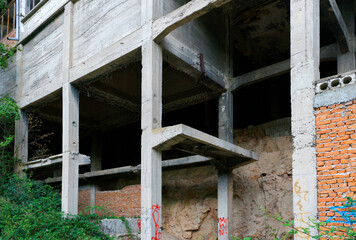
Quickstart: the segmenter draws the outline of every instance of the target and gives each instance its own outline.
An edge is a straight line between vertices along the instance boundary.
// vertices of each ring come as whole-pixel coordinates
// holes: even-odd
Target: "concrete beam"
[[[136,113],[140,113],[140,105],[130,100],[129,97],[125,96],[124,95],[119,93],[113,94],[106,91],[93,86],[89,86],[83,85],[83,86],[79,88],[90,94],[90,96],[102,102],[104,102],[110,105],[112,105],[123,108],[130,111],[131,112]]]
[[[327,19],[329,28],[332,32],[334,36],[337,40],[339,44],[340,50],[343,54],[351,50],[350,43],[350,35],[344,20],[337,3],[336,4],[336,0],[320,0],[321,10],[326,19]]]
[[[163,38],[176,29],[185,24],[207,13],[213,9],[221,6],[231,1],[232,0],[193,0],[171,12],[164,16],[158,19],[153,22],[153,38],[157,43],[161,42]]]
[[[315,130],[314,101],[315,93],[314,84],[320,77],[319,69],[320,59],[320,1],[301,0],[297,1],[291,0],[291,83],[291,97],[293,150],[293,202],[294,226],[297,230],[309,226],[309,219],[317,219],[317,180],[316,165]],[[311,237],[299,233],[293,238],[297,240],[304,239],[308,239]],[[317,230],[311,228],[311,235],[317,235]]]
[[[40,168],[53,166],[59,164],[61,164],[63,161],[63,154],[59,154],[57,155],[51,156],[47,158],[43,159],[40,159],[32,161],[25,163],[24,169],[26,170],[31,169],[35,169]],[[86,165],[90,164],[90,157],[85,155],[79,154],[78,154],[76,158],[79,165]]]
[[[267,66],[234,78],[229,79],[231,85],[230,88],[232,92],[236,91],[242,87],[259,82],[264,80],[282,75],[289,72],[291,67],[290,59],[289,59]],[[338,55],[338,44],[337,43],[327,46],[320,48],[320,59],[325,60],[336,59]]]

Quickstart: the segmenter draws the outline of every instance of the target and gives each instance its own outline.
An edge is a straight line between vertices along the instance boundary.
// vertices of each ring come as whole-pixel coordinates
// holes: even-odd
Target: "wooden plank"
[[[153,22],[153,38],[157,43],[161,42],[164,37],[174,30],[183,25],[207,13],[213,9],[221,6],[231,1],[232,0],[192,0],[184,5],[162,17],[158,19]]]
[[[340,50],[343,54],[351,50],[350,43],[350,36],[346,25],[342,15],[338,6],[335,0],[321,0],[320,5],[321,3],[321,11],[325,17],[327,19],[329,28],[332,32],[334,36],[339,44]]]

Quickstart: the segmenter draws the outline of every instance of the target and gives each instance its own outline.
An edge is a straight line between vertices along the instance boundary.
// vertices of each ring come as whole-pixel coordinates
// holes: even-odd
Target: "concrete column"
[[[91,147],[91,164],[90,162],[91,171],[97,171],[102,170],[102,153],[103,143],[102,141],[103,139],[101,134],[97,134],[99,135],[92,136]]]
[[[224,240],[231,239],[232,231],[231,227],[232,217],[232,211],[233,189],[233,181],[232,170],[228,169],[218,169],[218,216],[219,220],[218,225],[218,240]],[[233,142],[233,94],[228,90],[220,96],[219,101],[219,138],[223,139],[229,142]]]
[[[15,149],[15,157],[20,160],[21,160],[22,164],[28,161],[28,117],[26,113],[24,111],[20,110],[20,119],[16,121],[15,126],[15,145],[14,143]],[[15,166],[15,171],[18,175],[22,173],[20,165],[16,165],[18,166]]]
[[[62,149],[63,153],[62,174],[62,211],[69,214],[78,214],[78,210],[79,170],[79,166],[77,157],[79,153],[79,91],[73,86],[69,83],[64,83],[62,92],[63,100],[63,145]]]
[[[73,2],[70,1],[65,5],[63,31],[63,49],[62,70],[63,74],[62,101],[63,109],[62,118],[63,130],[62,147],[63,156],[62,169],[62,211],[67,214],[78,214],[79,169],[79,166],[77,157],[79,153],[79,91],[74,86],[70,84],[69,74],[72,63],[72,55],[73,11]]]
[[[348,30],[350,38],[350,42],[349,44],[350,48],[351,48],[349,52],[345,53],[341,53],[339,47],[338,50],[337,62],[338,68],[338,73],[343,73],[355,70],[356,68],[355,51],[354,47],[355,25],[354,3],[354,1],[352,0],[343,0],[337,2]]]
[[[161,234],[162,188],[162,159],[161,152],[152,149],[152,129],[161,128],[162,114],[162,48],[153,41],[147,41],[142,47],[142,114],[141,119],[142,137],[141,160],[141,233],[141,239],[149,240],[154,239],[161,239]]]
[[[20,119],[16,121],[15,126],[15,136],[14,143],[15,149],[14,153],[16,158],[20,159],[23,163],[28,161],[28,116],[24,111],[20,110]],[[22,51],[17,51],[16,56],[16,84],[17,86],[15,95],[15,99],[18,103],[22,94],[23,78],[23,55]],[[22,174],[20,163],[15,166],[15,173]],[[22,49],[23,47],[22,45],[18,46]]]
[[[161,230],[162,206],[162,157],[161,152],[152,149],[152,129],[162,128],[162,61],[162,48],[152,40],[152,25],[153,21],[162,15],[163,8],[163,4],[162,0],[144,0],[141,5],[141,22],[147,39],[142,46],[142,72],[141,123],[142,132],[141,143],[141,239],[148,240],[157,240],[162,238]]]
[[[315,137],[315,121],[313,104],[315,95],[314,86],[314,81],[320,78],[319,68],[320,60],[320,0],[291,0],[291,97],[292,119],[293,153],[293,210],[295,223],[295,227],[299,229],[308,226],[309,218],[313,219],[317,219],[317,185],[316,162]],[[299,234],[293,239],[312,239],[303,234]],[[313,230],[312,235],[317,234]]]

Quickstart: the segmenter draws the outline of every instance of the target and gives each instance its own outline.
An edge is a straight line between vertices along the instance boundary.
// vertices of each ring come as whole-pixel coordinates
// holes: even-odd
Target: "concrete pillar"
[[[141,5],[141,22],[147,39],[142,46],[142,76],[141,117],[141,127],[142,131],[141,144],[141,239],[148,240],[157,240],[162,238],[161,230],[162,206],[162,157],[161,152],[152,149],[152,129],[162,128],[162,61],[162,48],[152,40],[152,27],[153,21],[162,15],[163,8],[163,4],[162,0],[144,0]]]
[[[350,38],[350,42],[349,44],[350,48],[351,48],[349,52],[345,53],[341,53],[339,47],[338,50],[337,62],[338,68],[338,73],[343,73],[355,70],[356,68],[355,50],[354,47],[355,25],[354,3],[354,1],[352,0],[343,0],[337,2],[348,30]]]
[[[20,110],[20,119],[16,121],[15,126],[15,145],[14,143],[15,149],[15,157],[20,160],[21,160],[22,164],[28,161],[28,117],[26,113],[24,111]],[[21,165],[17,165],[16,167],[15,165],[15,171],[18,175],[22,173],[21,169]]]
[[[73,6],[73,2],[70,1],[66,4],[64,13],[63,42],[63,51],[62,68],[63,76],[62,99],[62,125],[63,123],[62,132],[63,130],[62,145],[63,158],[62,167],[62,211],[67,214],[78,214],[79,169],[79,166],[77,157],[79,153],[79,91],[74,86],[70,84],[69,73],[72,63],[71,61],[72,57],[72,50]]]
[[[91,164],[90,162],[91,171],[97,171],[102,170],[102,155],[103,141],[102,143],[103,138],[101,134],[97,134],[99,135],[92,136],[91,147]]]
[[[313,219],[317,219],[317,185],[316,162],[315,137],[315,123],[314,110],[313,106],[315,93],[314,88],[314,81],[320,78],[319,68],[320,60],[320,0],[291,0],[291,86],[292,131],[293,141],[293,210],[296,229],[308,226],[309,218]],[[303,234],[299,234],[293,239],[312,239]],[[317,234],[314,230],[310,234]]]
[[[152,149],[152,129],[161,128],[162,114],[162,48],[153,41],[148,41],[143,45],[142,50],[142,114],[141,119],[142,137],[141,160],[141,233],[141,239],[151,240],[152,239],[160,239],[161,233],[162,189],[162,159],[161,152]]]
[[[231,239],[232,231],[231,227],[232,217],[232,211],[233,189],[233,181],[232,170],[228,169],[218,169],[218,216],[219,220],[218,225],[218,240],[224,240]],[[223,139],[229,142],[233,142],[233,94],[228,90],[220,96],[219,101],[219,138]]]
[[[62,92],[63,96],[63,145],[62,149],[63,153],[62,174],[62,212],[70,214],[78,214],[78,210],[79,170],[78,158],[79,150],[79,91],[73,86],[69,83],[64,83]]]

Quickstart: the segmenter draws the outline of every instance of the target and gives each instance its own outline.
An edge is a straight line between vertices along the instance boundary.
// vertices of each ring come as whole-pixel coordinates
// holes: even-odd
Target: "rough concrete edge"
[[[338,88],[322,93],[316,95],[314,101],[314,108],[319,108],[319,107],[332,105],[350,101],[356,98],[356,85],[350,85],[342,88]]]

